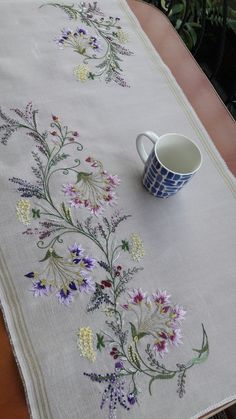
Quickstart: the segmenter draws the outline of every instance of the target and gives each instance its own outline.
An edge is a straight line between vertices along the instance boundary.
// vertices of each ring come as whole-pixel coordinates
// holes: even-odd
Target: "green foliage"
[[[57,3],[48,3],[43,5],[42,5],[38,8],[41,8],[45,6],[52,6],[58,8],[59,8],[65,12],[70,20],[77,20],[77,19],[79,16],[79,12],[74,8],[74,4],[70,5],[66,5]]]
[[[202,17],[202,0],[193,0],[187,5],[188,9],[186,11],[186,0],[175,0],[175,1],[169,12],[168,16],[173,25],[179,33],[188,48],[192,50],[198,42],[201,32],[203,15]],[[206,0],[206,15],[205,13],[206,23],[214,27],[219,27],[223,25],[223,0]],[[232,0],[228,4],[226,25],[236,33],[236,1]],[[149,0],[151,1],[145,0],[146,2],[150,3],[166,12],[168,11],[165,1]]]
[[[102,335],[98,333],[96,333],[97,339],[97,344],[96,346],[99,351],[102,351],[103,348],[105,348],[104,335]]]
[[[49,258],[62,259],[62,257],[57,254],[55,250],[53,250],[49,249],[49,251],[48,249],[44,258],[39,261],[42,262],[43,262],[49,259]]]
[[[125,251],[129,251],[129,242],[125,240],[122,240],[122,250]]]
[[[32,208],[32,215],[34,219],[40,218],[40,210],[38,209]]]

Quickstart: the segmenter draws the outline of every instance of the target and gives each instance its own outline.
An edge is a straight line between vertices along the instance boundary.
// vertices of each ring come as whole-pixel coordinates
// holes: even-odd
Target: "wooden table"
[[[183,90],[231,171],[236,175],[236,129],[235,122],[221,101],[214,89],[173,28],[166,17],[159,10],[148,4],[134,0],[126,0],[135,14],[144,30],[160,55],[175,77],[180,86]],[[0,418],[4,419],[29,419],[29,415],[26,402],[21,378],[14,357],[4,323],[2,315],[1,314],[0,319]]]

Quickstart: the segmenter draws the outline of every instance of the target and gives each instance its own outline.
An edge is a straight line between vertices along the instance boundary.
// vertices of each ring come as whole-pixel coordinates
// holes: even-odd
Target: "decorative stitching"
[[[89,327],[82,327],[79,329],[78,336],[78,347],[82,356],[93,362],[96,360],[96,353],[93,348],[93,332],[91,328]]]
[[[123,31],[120,25],[120,18],[111,16],[107,18],[98,6],[98,1],[91,3],[81,2],[77,8],[64,4],[54,3],[50,3],[40,6],[52,6],[61,9],[67,15],[70,20],[75,20],[80,19],[81,23],[90,28],[91,32],[90,34],[87,29],[80,27],[62,29],[60,37],[55,41],[60,49],[71,48],[77,53],[83,57],[82,63],[76,66],[73,71],[74,75],[78,81],[83,82],[100,78],[104,79],[106,83],[114,82],[123,87],[130,87],[126,82],[122,75],[123,70],[121,69],[122,56],[130,56],[134,54],[124,46],[129,40],[129,34]]]
[[[177,392],[180,398],[184,395],[186,374],[189,369],[207,359],[209,352],[208,337],[202,324],[202,343],[200,349],[193,349],[194,357],[184,364],[176,364],[176,369],[170,369],[158,360],[181,343],[182,335],[180,327],[186,313],[182,306],[170,304],[170,295],[165,291],[157,290],[151,295],[138,288],[129,289],[129,282],[143,269],[135,266],[127,268],[118,262],[121,256],[126,252],[137,262],[145,255],[142,241],[137,233],[133,233],[129,238],[118,238],[117,231],[119,225],[130,217],[117,210],[110,217],[104,216],[97,218],[101,211],[112,203],[113,199],[108,199],[109,194],[114,198],[114,189],[120,184],[117,176],[107,174],[100,162],[90,157],[86,158],[92,172],[77,171],[81,163],[76,157],[73,164],[65,164],[70,155],[64,152],[65,147],[75,147],[78,153],[84,148],[77,140],[79,135],[77,131],[70,131],[67,126],[63,126],[57,116],[53,115],[50,130],[39,132],[36,119],[37,111],[33,109],[32,104],[28,104],[25,110],[13,109],[19,119],[13,119],[0,111],[4,124],[0,126],[1,142],[5,145],[12,134],[19,129],[25,129],[26,133],[36,143],[36,150],[31,153],[37,165],[31,168],[36,179],[34,184],[16,177],[9,179],[15,184],[22,198],[17,204],[21,220],[28,223],[29,219],[30,204],[25,197],[33,200],[32,211],[32,223],[36,223],[37,227],[27,229],[24,234],[35,234],[39,236],[38,247],[47,251],[40,261],[47,266],[39,272],[29,271],[25,276],[32,281],[33,286],[32,290],[35,297],[44,297],[54,293],[61,304],[70,306],[77,292],[91,294],[87,308],[87,312],[101,309],[107,317],[105,324],[108,329],[96,332],[97,340],[97,351],[107,350],[115,361],[114,371],[105,374],[85,373],[92,381],[106,384],[101,403],[102,409],[108,401],[109,418],[114,418],[118,403],[127,410],[139,400],[140,392],[137,382],[140,377],[149,377],[149,394],[155,380],[177,378]],[[63,185],[62,190],[70,198],[68,205],[73,206],[73,198],[81,197],[80,206],[90,211],[91,215],[83,220],[77,218],[77,213],[73,213],[66,203],[56,204],[51,193],[51,179],[55,174],[68,175],[76,180]],[[63,235],[73,233],[87,237],[101,253],[101,260],[96,260],[85,254],[82,246],[75,243],[68,247],[68,256],[60,256],[58,248],[63,244]],[[82,356],[94,361],[97,354],[93,348],[93,331],[87,327],[80,328],[78,345]],[[95,281],[89,276],[96,266],[100,268]],[[94,210],[98,205],[100,210]]]

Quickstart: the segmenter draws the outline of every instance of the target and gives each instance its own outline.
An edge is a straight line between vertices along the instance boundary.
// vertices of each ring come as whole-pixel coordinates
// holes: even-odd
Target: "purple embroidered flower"
[[[73,263],[80,266],[79,267],[79,268],[89,270],[87,271],[92,271],[95,267],[96,260],[92,258],[88,257],[85,257],[81,258],[77,258],[73,259]]]
[[[95,36],[90,36],[86,30],[82,28],[78,28],[74,31],[73,31],[69,29],[65,29],[61,31],[61,36],[57,39],[56,40],[57,45],[61,48],[63,48],[67,46],[71,47],[75,50],[74,51],[82,55],[85,55],[89,53],[88,49],[96,50],[100,50],[100,47]]]
[[[115,187],[119,185],[121,181],[120,180],[117,175],[108,175],[107,178],[111,187]]]
[[[96,260],[92,258],[88,257],[84,257],[84,259],[83,257],[81,261],[82,263],[82,267],[83,267],[90,271],[94,269],[95,267]]]
[[[84,250],[81,245],[77,245],[75,242],[74,244],[68,247],[69,251],[79,257],[81,257],[83,254]]]
[[[95,36],[91,36],[89,41],[89,45],[95,50],[99,51],[101,50],[101,46],[98,43],[98,41],[96,37]]]
[[[98,216],[103,212],[104,208],[100,205],[97,204],[90,207],[90,209],[91,213],[96,216]]]
[[[81,28],[78,27],[77,30],[76,30],[79,35],[87,35],[87,31],[85,29]]]
[[[73,296],[70,290],[69,289],[61,288],[56,294],[60,303],[65,305],[68,306],[73,300]]]
[[[47,296],[49,294],[50,290],[50,286],[43,283],[44,282],[40,280],[33,283],[33,288],[32,290],[35,297],[40,297]]]
[[[115,175],[111,175],[104,171],[102,164],[98,161],[91,157],[87,157],[86,161],[91,167],[93,171],[87,172],[79,172],[77,178],[77,183],[73,185],[71,184],[63,185],[63,190],[66,195],[70,197],[69,203],[71,207],[78,208],[87,208],[93,215],[99,215],[107,205],[113,206],[116,202],[116,198],[115,189],[120,182],[118,177]]]
[[[135,305],[139,304],[145,299],[146,293],[143,292],[141,288],[137,289],[133,289],[133,291],[129,293],[130,298],[129,302]]]
[[[35,277],[35,273],[34,272],[30,272],[26,274],[23,276],[30,278],[34,278]]]
[[[79,286],[79,291],[83,293],[90,293],[95,291],[95,286],[94,282],[90,277],[86,276],[84,276],[84,277],[81,284]],[[84,274],[82,271],[81,274]]]
[[[115,364],[115,371],[118,372],[122,369],[123,369],[124,364],[123,363],[122,361],[117,361]]]
[[[182,340],[182,334],[180,329],[173,329],[170,335],[169,336],[170,343],[174,345],[174,346],[178,346],[178,345],[183,343]]]
[[[170,297],[171,296],[167,294],[167,291],[165,291],[157,290],[156,293],[153,294],[153,298],[155,303],[158,304],[166,305],[169,301]]]
[[[156,353],[158,353],[163,359],[163,357],[167,352],[168,354],[168,345],[167,340],[163,339],[157,339],[159,340],[155,341],[153,348]]]
[[[117,198],[115,193],[114,192],[110,192],[104,197],[104,201],[110,205],[111,206],[113,206],[117,204]]]
[[[121,304],[120,306],[125,310],[129,310],[129,305],[127,304]]]
[[[76,291],[77,289],[77,287],[74,281],[73,281],[69,283],[69,287],[72,291]]]
[[[168,338],[168,334],[164,331],[160,331],[159,334],[160,338],[167,340]]]
[[[88,207],[88,201],[84,200],[78,196],[76,196],[72,198],[69,202],[70,206],[76,208]]]
[[[78,190],[76,186],[73,184],[70,183],[62,185],[62,190],[65,194],[66,195],[71,197],[75,197],[77,192],[78,192]]]
[[[178,346],[181,342],[182,335],[179,327],[186,313],[182,306],[178,305],[172,305],[170,301],[170,295],[168,295],[166,291],[157,290],[152,296],[152,302],[149,296],[146,296],[147,293],[142,291],[142,289],[135,289],[129,293],[130,300],[127,302],[133,304],[132,311],[135,312],[137,320],[137,324],[134,325],[137,333],[137,339],[149,336],[153,341],[153,351],[162,357],[167,353],[170,346]],[[126,304],[121,306],[127,310],[130,306]],[[133,331],[131,327],[131,332],[133,336]],[[152,303],[153,299],[155,304]]]
[[[79,265],[82,260],[81,258],[75,258],[74,260],[73,258],[73,263],[78,265],[78,263]]]
[[[171,308],[170,316],[173,321],[174,322],[178,323],[182,321],[185,317],[186,312],[183,308],[182,306],[176,305],[175,306]]]
[[[136,399],[136,395],[135,397],[134,393],[129,393],[127,397],[128,402],[132,405],[133,405],[135,404],[137,400]]]

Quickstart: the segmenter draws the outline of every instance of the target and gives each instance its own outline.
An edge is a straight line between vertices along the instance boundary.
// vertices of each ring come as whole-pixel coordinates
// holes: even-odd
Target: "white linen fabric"
[[[124,0],[99,0],[98,5],[106,17],[120,17],[119,41],[132,51],[132,55],[119,55],[121,67],[128,87],[96,78],[78,82],[72,69],[82,63],[82,55],[74,52],[70,47],[60,50],[54,40],[64,28],[85,28],[93,34],[93,29],[79,19],[70,21],[65,13],[57,7],[39,7],[41,2],[0,0],[0,25],[1,31],[0,56],[0,86],[2,111],[16,119],[10,108],[23,108],[31,101],[38,111],[37,122],[41,133],[50,126],[52,114],[59,117],[61,124],[79,132],[79,142],[83,144],[83,151],[74,154],[82,161],[90,156],[102,162],[106,170],[122,180],[117,189],[117,207],[133,216],[120,225],[118,237],[124,240],[132,233],[138,233],[144,242],[145,256],[137,265],[144,267],[127,286],[129,293],[140,288],[151,296],[157,289],[166,290],[176,304],[183,306],[187,313],[182,325],[183,342],[162,358],[157,354],[157,359],[172,369],[194,357],[193,348],[201,348],[203,322],[209,341],[209,356],[205,361],[188,369],[186,379],[186,393],[181,399],[177,392],[177,378],[156,380],[152,383],[151,396],[148,390],[149,377],[137,372],[138,397],[128,402],[129,412],[117,403],[117,418],[185,419],[196,418],[212,409],[236,398],[235,334],[236,303],[235,261],[236,247],[236,182],[219,155],[202,125],[172,75],[152,46]],[[97,351],[95,363],[81,356],[77,344],[77,331],[83,327],[91,327],[95,334],[108,329],[103,309],[87,313],[86,308],[91,296],[80,292],[69,305],[61,304],[55,293],[36,298],[33,294],[31,280],[26,274],[43,271],[44,262],[39,262],[47,252],[37,246],[38,236],[21,233],[38,222],[36,213],[31,226],[23,226],[16,217],[16,205],[20,198],[17,188],[19,184],[10,182],[8,178],[21,178],[34,182],[31,166],[35,165],[31,152],[36,149],[32,140],[23,129],[19,129],[10,137],[7,145],[1,144],[1,216],[0,221],[1,243],[1,281],[0,290],[1,304],[24,382],[31,414],[33,419],[85,419],[109,417],[108,400],[100,410],[102,395],[106,384],[93,381],[82,374],[94,372],[102,374],[114,372],[114,361],[109,344],[101,353]],[[161,135],[167,132],[181,133],[192,139],[201,149],[203,160],[201,169],[183,190],[166,200],[155,198],[143,188],[141,181],[143,167],[135,148],[136,135],[147,129]],[[64,256],[68,247],[75,242],[82,245],[88,255],[98,260],[102,259],[101,251],[89,240],[71,232],[55,245],[57,254]],[[59,208],[62,201],[69,202],[62,191],[62,184],[73,183],[75,174],[70,172],[67,176],[60,171],[51,186],[54,203]],[[107,272],[98,266],[91,275],[99,283],[107,278]],[[80,220],[90,215],[89,209],[72,209],[72,215]],[[102,215],[93,215],[94,222],[99,223],[104,214],[109,218],[114,209],[107,207]],[[133,267],[123,252],[118,260],[121,266]],[[132,380],[128,379],[126,393],[132,392]],[[89,74],[85,62],[85,80]],[[52,145],[56,136],[48,138]],[[129,299],[126,291],[122,301]],[[38,209],[43,213],[43,203]]]

